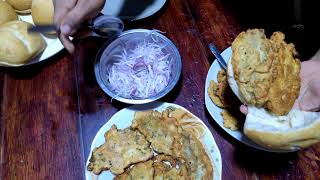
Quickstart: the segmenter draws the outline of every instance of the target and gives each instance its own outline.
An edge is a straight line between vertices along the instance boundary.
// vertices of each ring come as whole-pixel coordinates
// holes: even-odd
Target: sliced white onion
[[[114,57],[117,61],[110,69],[108,76],[109,83],[111,88],[119,96],[127,98],[136,99],[151,97],[157,94],[161,91],[168,85],[170,77],[171,71],[170,64],[172,60],[170,54],[164,53],[164,46],[154,42],[148,42],[144,41],[135,45],[135,47],[131,49],[124,49],[120,55],[115,55]]]

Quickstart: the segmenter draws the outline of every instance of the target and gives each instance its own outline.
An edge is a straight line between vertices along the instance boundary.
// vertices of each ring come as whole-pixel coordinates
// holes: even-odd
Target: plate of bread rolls
[[[27,31],[30,26],[53,24],[54,9],[52,0],[0,0],[0,66],[15,67],[29,65],[43,61],[51,57],[56,54],[64,48],[54,31],[47,34],[33,33],[28,33]]]

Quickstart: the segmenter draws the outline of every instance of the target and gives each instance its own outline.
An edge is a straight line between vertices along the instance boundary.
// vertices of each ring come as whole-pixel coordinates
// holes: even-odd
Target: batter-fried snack
[[[260,29],[250,30],[240,33],[232,43],[232,62],[234,73],[235,78],[246,103],[254,105],[260,107],[264,105],[268,99],[268,95],[269,89],[274,78],[276,74],[273,73],[272,65],[275,55],[272,51],[272,45],[270,40],[265,37],[264,30]]]
[[[211,163],[210,158],[206,152],[201,142],[192,134],[185,132],[187,131],[182,131],[179,137],[175,139],[174,146],[173,145],[174,156],[184,160],[187,165],[187,171],[190,178],[191,179],[199,179],[203,180],[212,179],[213,177],[213,168]]]
[[[174,118],[164,118],[160,112],[154,111],[140,111],[135,113],[134,119],[132,125],[131,125],[133,129],[136,129],[140,131],[146,138],[150,143],[151,141],[151,147],[158,153],[163,153],[171,155],[172,153],[173,147],[174,137],[178,135],[178,129],[179,129],[177,120]]]
[[[221,107],[219,108],[224,108],[224,106],[220,99],[217,95],[218,89],[218,85],[215,81],[211,80],[210,83],[208,90],[208,94],[210,98],[216,106]]]
[[[224,82],[228,81],[227,80],[226,74],[227,75],[225,70],[219,70],[217,75],[217,79],[219,83]]]
[[[279,32],[275,32],[271,37],[271,40],[273,44],[273,48],[275,53],[277,54],[276,59],[273,63],[274,69],[275,74],[276,72],[276,77],[273,81],[270,88],[268,96],[268,100],[265,106],[267,109],[277,115],[284,115],[288,113],[291,109],[293,107],[294,103],[297,98],[299,94],[300,86],[300,60],[294,57],[298,54],[297,53],[292,43],[288,44],[284,41],[285,37],[283,33]]]
[[[241,123],[236,119],[240,119],[241,115],[239,116],[233,116],[240,113],[236,113],[237,112],[239,112],[239,107],[241,103],[232,91],[232,90],[228,84],[226,71],[222,70],[220,70],[217,75],[218,83],[219,84],[216,83],[212,80],[209,87],[208,92],[209,96],[213,102],[214,103],[219,107],[223,109],[224,109],[222,113],[221,114],[223,118],[224,122],[223,124],[225,128],[227,128],[234,131],[239,129],[242,123]],[[231,112],[235,112],[235,113],[230,113]]]
[[[239,100],[238,99],[234,94],[231,89],[227,81],[227,78],[226,73],[224,70],[220,70],[217,75],[218,83],[214,82],[213,80],[211,81],[208,89],[208,94],[214,104],[221,108],[231,108],[237,105],[238,105]]]
[[[122,174],[118,175],[113,179],[115,180],[164,180],[168,179],[173,180],[187,180],[191,178],[188,175],[186,164],[178,159],[173,157],[174,156],[160,154],[156,156],[151,160],[145,162],[141,162],[133,165],[129,168]]]
[[[212,179],[213,175],[213,169],[211,161],[202,144],[194,134],[195,133],[191,133],[179,125],[179,120],[173,117],[178,117],[181,112],[176,114],[169,111],[173,109],[168,109],[161,113],[154,111],[136,112],[135,115],[132,126],[133,129],[138,129],[142,134],[146,136],[147,140],[151,142],[152,148],[159,153],[163,153],[177,158],[183,160],[186,164],[188,175],[191,179]]]
[[[92,171],[96,174],[100,174],[104,170],[109,170],[114,174],[119,174],[123,173],[125,168],[134,163],[145,161],[153,157],[153,153],[149,143],[143,135],[138,131],[133,130],[128,128],[121,130],[117,129],[116,125],[113,125],[110,130],[106,132],[105,137],[106,142],[102,145],[94,149],[88,167],[87,166],[88,171]]]
[[[180,127],[189,133],[191,133],[196,136],[195,137],[199,138],[199,139],[203,137],[205,130],[204,126],[200,123],[200,120],[190,113],[182,109],[173,107],[170,107],[166,110],[168,111],[164,111],[163,116],[165,118],[169,118],[171,117],[176,119]]]
[[[221,117],[222,116],[224,121],[223,124],[224,127],[234,131],[239,130],[241,126],[238,120],[227,110],[223,110],[221,113]]]
[[[299,93],[300,83],[300,79],[299,75],[300,69],[300,64],[299,60],[295,58],[296,52],[293,44],[286,44],[284,41],[284,36],[281,32],[277,32],[272,35],[271,39],[266,38],[263,29],[253,29],[239,34],[232,44],[233,55],[232,56],[232,65],[235,79],[239,88],[242,97],[246,104],[252,105],[258,107],[264,107],[269,111],[276,115],[285,115],[290,111]]]
[[[153,180],[154,175],[153,160],[149,160],[149,161],[139,163],[134,165],[130,168],[129,168],[122,174],[118,175],[113,179],[116,180]]]
[[[173,180],[189,180],[190,178],[188,175],[187,168],[186,164],[178,159],[173,158],[173,156],[163,155],[159,155],[155,157],[154,158],[154,165],[153,163],[154,171],[154,180],[164,180],[168,179]]]

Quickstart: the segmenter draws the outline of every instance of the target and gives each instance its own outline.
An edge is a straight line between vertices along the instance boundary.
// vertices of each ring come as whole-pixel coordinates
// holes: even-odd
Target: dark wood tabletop
[[[90,38],[76,41],[76,51],[74,55],[70,55],[64,50],[47,60],[37,64],[20,68],[0,68],[0,179],[84,179],[85,163],[93,138],[100,127],[107,122],[112,115],[127,105],[114,101],[101,90],[95,79],[93,66],[96,54],[105,41],[104,39]],[[139,28],[157,29],[163,31],[167,37],[171,39],[179,49],[183,63],[183,69],[181,78],[174,90],[160,101],[172,102],[183,106],[202,119],[211,131],[219,147],[222,158],[222,179],[320,179],[320,143],[299,152],[278,154],[264,152],[247,147],[230,136],[217,125],[206,109],[204,102],[204,89],[206,76],[213,59],[207,48],[208,43],[213,42],[221,52],[230,46],[237,34],[248,28],[264,28],[268,33],[278,30],[284,31],[287,35],[287,41],[295,43],[302,60],[308,59],[318,46],[308,42],[309,33],[296,27],[292,9],[293,5],[287,1],[273,6],[276,1],[258,1],[254,3],[249,1],[213,0],[169,0],[163,9],[151,18],[134,22],[125,22],[126,29]]]

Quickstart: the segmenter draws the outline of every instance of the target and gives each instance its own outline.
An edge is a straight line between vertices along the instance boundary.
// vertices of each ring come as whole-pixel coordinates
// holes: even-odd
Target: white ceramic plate
[[[51,57],[59,52],[64,48],[60,41],[56,36],[48,37],[41,34],[44,38],[45,41],[47,45],[44,51],[39,55],[31,60],[31,61],[23,66],[28,65],[40,62],[45,60]],[[34,24],[31,15],[19,15],[19,19],[30,23],[33,24]]]
[[[161,111],[165,110],[167,107],[172,106],[183,109],[188,112],[189,111],[182,107],[178,105],[170,103],[154,102],[153,103],[141,105],[135,105],[128,108],[124,108],[111,117],[111,119],[104,125],[100,129],[96,135],[92,143],[90,153],[88,159],[87,157],[86,165],[85,169],[87,169],[92,152],[95,147],[102,145],[105,141],[104,135],[111,127],[114,123],[119,129],[123,129],[129,127],[132,123],[133,118],[136,111],[147,110],[151,109]],[[199,119],[199,122],[201,122],[205,128],[205,133],[201,141],[204,145],[211,160],[213,166],[214,172],[214,179],[221,180],[222,164],[220,152],[210,131],[204,123]],[[86,180],[109,179],[113,179],[114,175],[109,171],[104,171],[98,176],[94,175],[93,173],[86,170]]]
[[[209,85],[211,80],[213,80],[217,83],[217,76],[218,72],[222,69],[217,60],[215,60],[212,64],[210,68],[206,78],[205,91],[205,104],[208,111],[214,120],[218,123],[220,127],[226,131],[229,134],[236,139],[249,146],[253,147],[257,149],[266,151],[271,152],[289,152],[287,151],[278,151],[267,149],[255,143],[245,136],[242,130],[233,131],[223,126],[223,119],[221,115],[222,109],[215,105],[210,98],[207,90],[208,90]],[[231,47],[229,47],[221,53],[221,55],[224,59],[227,63],[228,62],[232,55],[232,51]]]
[[[102,11],[102,13],[106,15],[119,16],[123,19],[138,20],[146,18],[154,14],[160,10],[165,4],[167,0],[135,0],[137,1],[129,0],[109,0],[111,1],[106,1],[105,5]]]

